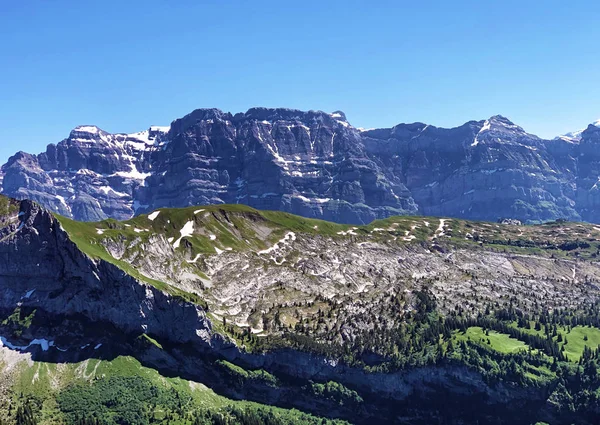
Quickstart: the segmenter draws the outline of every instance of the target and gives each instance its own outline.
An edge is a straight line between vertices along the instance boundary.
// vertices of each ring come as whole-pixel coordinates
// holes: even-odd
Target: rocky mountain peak
[[[210,124],[214,122],[231,121],[233,117],[231,113],[226,113],[216,108],[203,108],[195,110],[183,117],[174,121],[171,125],[171,131],[175,134],[184,133],[200,123],[206,123]]]
[[[582,132],[582,136],[585,134],[589,134],[596,133],[600,132],[600,120],[597,121],[588,125],[588,127]]]
[[[524,143],[528,144],[535,142],[539,139],[537,136],[526,133],[523,128],[515,124],[507,118],[501,115],[495,115],[484,121],[478,123],[481,125],[471,144],[471,148],[480,144],[481,142],[494,144],[499,143]]]
[[[600,144],[600,121],[593,123],[588,125],[588,127],[580,133],[578,140],[581,144],[587,145],[591,144],[596,145]]]
[[[69,138],[72,139],[97,140],[106,138],[110,134],[105,131],[94,125],[81,125],[74,128],[70,133]]]
[[[18,152],[11,156],[3,167],[8,167],[17,162],[24,161],[35,161],[35,156],[31,154],[27,153],[23,151],[18,151]]]
[[[159,135],[165,135],[169,133],[170,129],[170,125],[168,126],[158,126],[154,125],[156,126],[150,126],[149,130],[148,131],[150,135],[155,137]]]
[[[494,131],[517,134],[518,133],[522,134],[526,134],[522,127],[517,125],[507,118],[501,115],[494,115],[484,122],[482,129],[482,131]]]
[[[245,113],[240,113],[235,115],[234,119],[237,123],[246,120],[255,120],[260,122],[273,124],[278,122],[299,123],[311,127],[313,124],[318,125],[334,125],[338,123],[345,127],[349,127],[344,112],[338,111],[331,114],[321,111],[317,111],[313,110],[307,111],[285,108],[271,108],[255,107],[250,109]]]
[[[333,112],[332,111],[331,116],[334,118],[338,120],[345,121],[347,122],[347,119],[345,113],[341,111],[338,110]]]
[[[124,134],[115,134],[113,139],[114,141],[124,143],[137,150],[142,150],[149,146],[160,145],[168,142],[168,134],[170,130],[170,126],[151,126],[148,130],[144,130],[136,133]]]
[[[310,111],[308,112],[295,109],[285,108],[276,108],[254,107],[248,110],[245,114],[236,114],[237,119],[248,119],[263,120],[272,122],[281,120],[288,121],[292,121],[296,120],[300,121],[304,121],[310,113]]]
[[[77,146],[83,148],[89,148],[93,146],[89,143],[98,143],[114,147],[122,150],[126,144],[130,148],[137,150],[144,149],[144,145],[154,145],[167,140],[167,135],[170,129],[170,126],[152,126],[146,130],[128,134],[124,133],[119,133],[113,134],[103,130],[96,126],[92,125],[83,125],[74,128],[70,133],[68,138],[62,142],[67,143],[72,146]]]
[[[72,131],[74,132],[92,134],[107,133],[101,129],[97,126],[93,125],[82,125],[75,127]]]
[[[576,131],[573,131],[557,137],[554,139],[560,139],[571,142],[577,142],[581,141],[583,134],[586,130],[591,130],[589,131],[594,132],[596,128],[600,128],[600,119],[588,125],[585,129],[581,129]]]
[[[514,125],[514,123],[504,116],[499,114],[498,114],[490,117],[487,121],[491,122],[500,123],[506,125]]]

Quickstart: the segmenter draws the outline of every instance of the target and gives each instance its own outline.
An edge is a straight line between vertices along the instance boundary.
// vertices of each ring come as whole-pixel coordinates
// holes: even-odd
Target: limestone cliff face
[[[254,108],[244,114],[230,115],[217,110],[198,110],[179,120],[173,122],[170,133],[171,141],[164,149],[156,154],[155,173],[148,181],[140,202],[152,209],[156,206],[180,206],[222,203],[243,203],[260,209],[281,210],[307,216],[347,222],[368,222],[373,219],[399,213],[416,212],[416,207],[405,186],[391,174],[387,176],[375,158],[369,158],[362,145],[360,133],[348,124],[341,113],[304,112],[295,110]]]
[[[600,221],[600,149],[600,127],[591,124],[582,134],[578,147],[577,157],[576,188],[576,200],[577,204],[580,208],[581,219],[596,223]]]
[[[49,145],[45,153],[35,156],[19,152],[2,167],[3,193],[9,196],[32,199],[63,215],[89,221],[110,217],[120,219],[157,208],[220,203],[243,203],[257,208],[287,211],[307,216],[345,222],[366,222],[396,214],[417,213],[417,206],[400,178],[382,167],[381,160],[366,153],[360,132],[349,124],[342,113],[305,112],[296,110],[255,108],[243,114],[234,115],[214,109],[201,109],[173,122],[168,132],[162,127],[135,134],[110,134],[93,126],[81,126],[72,131],[69,137],[56,145]]]
[[[524,221],[543,221],[562,217],[572,219],[579,219],[578,206],[575,201],[576,185],[574,173],[576,169],[576,146],[564,140],[546,141],[529,134],[502,116],[495,116],[483,122],[470,122],[453,129],[441,129],[422,124],[400,125],[388,131],[375,130],[364,133],[365,143],[370,153],[386,159],[386,165],[401,174],[421,212],[426,215],[435,215],[494,221],[502,217],[514,217]]]
[[[12,197],[32,199],[63,215],[89,221],[107,218],[123,219],[158,208],[221,203],[242,203],[261,209],[282,210],[301,215],[348,223],[364,223],[391,215],[416,213],[488,220],[509,217],[532,222],[563,218],[597,222],[598,182],[597,156],[598,126],[591,125],[577,136],[543,140],[529,133],[500,115],[484,121],[471,121],[457,128],[446,129],[420,123],[402,124],[386,129],[365,130],[353,128],[342,112],[301,111],[288,109],[252,108],[245,113],[231,114],[215,109],[200,109],[174,121],[170,127],[154,127],[135,134],[111,134],[93,126],[78,126],[67,138],[37,156],[18,152],[0,170],[3,193]]]

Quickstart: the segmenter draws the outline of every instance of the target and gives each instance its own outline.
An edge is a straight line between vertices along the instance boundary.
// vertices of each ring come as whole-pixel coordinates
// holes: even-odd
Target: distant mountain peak
[[[101,129],[97,126],[93,125],[81,125],[76,127],[71,131],[68,138],[77,141],[95,142],[100,141],[105,142],[109,142],[111,134]]]
[[[577,142],[580,141],[584,132],[592,127],[600,128],[600,119],[599,119],[588,125],[585,129],[582,129],[575,131],[570,132],[557,137],[554,139],[561,139],[567,141],[573,142]]]
[[[525,132],[522,127],[519,126],[506,117],[501,115],[494,115],[489,118],[486,122],[492,129],[501,129],[499,128],[507,129],[513,131]]]
[[[331,116],[332,117],[338,120],[348,121],[347,120],[347,118],[344,112],[338,110],[336,111],[335,111],[330,114]]]
[[[166,135],[170,130],[170,126],[158,126],[154,125],[145,130],[132,133],[110,133],[101,129],[97,126],[93,125],[81,125],[76,127],[70,132],[69,139],[75,142],[83,142],[87,143],[94,142],[102,142],[109,145],[113,145],[118,142],[124,142],[132,144],[143,142],[146,145],[154,145],[161,141],[164,141]]]
[[[105,132],[95,125],[82,125],[75,127],[72,131],[85,133],[96,134],[103,132]]]
[[[111,134],[94,125],[80,125],[71,130],[70,135],[71,138],[89,138],[93,139],[96,138],[100,138],[106,135]]]
[[[346,116],[344,112],[337,110],[339,111],[335,111],[329,115],[335,120],[335,121],[345,127],[352,127],[348,122]]]
[[[487,121],[501,123],[510,125],[514,125],[514,123],[504,116],[499,114],[498,114],[490,117]]]
[[[515,140],[515,138],[519,138],[525,135],[527,135],[533,138],[537,139],[537,136],[527,134],[523,129],[523,128],[515,124],[507,118],[501,115],[495,115],[482,122],[482,124],[471,145],[473,147],[477,146],[482,141],[490,137],[497,139],[499,134],[507,141]]]

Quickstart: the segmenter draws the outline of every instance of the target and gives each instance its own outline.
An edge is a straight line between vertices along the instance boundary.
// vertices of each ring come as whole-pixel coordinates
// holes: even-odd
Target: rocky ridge
[[[374,219],[401,214],[422,214],[486,220],[512,218],[527,222],[537,222],[561,218],[599,222],[596,205],[598,196],[597,143],[600,129],[593,124],[578,134],[546,141],[528,133],[504,117],[495,116],[483,121],[471,121],[459,127],[447,129],[419,123],[398,125],[391,128],[366,130],[354,128],[342,112],[301,111],[288,109],[252,108],[245,113],[231,114],[215,109],[200,109],[172,122],[170,127],[154,127],[137,134],[110,134],[92,126],[77,127],[67,138],[38,155],[17,153],[1,168],[2,192],[8,196],[32,199],[63,215],[80,220],[92,221],[108,218],[124,219],[162,207],[242,203],[260,209],[277,210],[344,223],[368,223]]]

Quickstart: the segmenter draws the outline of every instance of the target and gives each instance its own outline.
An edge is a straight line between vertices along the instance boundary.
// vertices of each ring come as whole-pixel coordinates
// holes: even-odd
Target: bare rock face
[[[81,252],[69,238],[58,222],[48,211],[29,201],[23,201],[14,216],[2,217],[0,249],[0,311],[10,312],[19,307],[33,309],[50,317],[76,318],[98,324],[110,325],[125,334],[154,333],[170,338],[176,342],[189,342],[201,346],[210,344],[211,328],[203,310],[195,305],[183,302],[139,281],[125,273],[114,265],[101,260],[94,260]],[[69,345],[78,345],[75,339]]]
[[[179,207],[191,205],[225,203],[243,203],[260,209],[283,210],[307,216],[345,222],[367,222],[394,214],[417,213],[417,207],[400,178],[382,168],[378,158],[369,156],[365,151],[360,133],[347,122],[343,113],[304,112],[295,110],[255,108],[244,114],[233,115],[214,109],[197,110],[173,122],[169,131],[158,127],[136,134],[110,134],[92,126],[82,126],[73,130],[68,138],[37,156],[20,153],[12,157],[2,169],[4,195],[33,199],[61,214],[81,220],[91,221],[109,217],[122,219],[160,207]]]
[[[528,133],[504,117],[496,116],[484,121],[471,121],[457,128],[445,129],[419,123],[402,124],[386,129],[363,130],[352,127],[342,112],[303,111],[288,109],[252,108],[245,113],[231,114],[215,109],[200,109],[172,122],[171,127],[154,127],[135,134],[109,134],[94,126],[79,126],[68,137],[37,156],[18,152],[0,170],[2,193],[19,199],[30,198],[63,215],[88,221],[110,218],[124,219],[162,207],[178,207],[224,203],[243,203],[259,209],[280,210],[305,216],[346,223],[363,223],[397,214],[423,214],[495,221],[506,216],[526,222],[537,222],[561,218],[600,222],[597,205],[600,201],[597,183],[600,171],[596,146],[600,141],[600,129],[594,125],[574,136],[544,140]]]
[[[342,115],[281,109],[268,109],[254,108],[244,114],[230,115],[217,110],[198,110],[179,120],[173,122],[170,134],[171,142],[156,155],[155,173],[149,180],[139,202],[152,209],[157,205],[173,207],[191,205],[225,203],[243,203],[260,209],[281,210],[307,216],[346,222],[367,222],[375,218],[416,211],[416,207],[404,185],[392,175],[387,179],[379,165],[364,152],[359,132],[342,119]]]
[[[580,141],[578,147],[577,160],[576,189],[576,202],[580,209],[581,219],[596,223],[600,221],[600,158],[600,127],[593,125],[589,125],[587,129],[582,132]]]
[[[543,221],[562,217],[576,220],[579,216],[574,199],[576,185],[573,172],[575,167],[561,157],[573,155],[567,141],[545,141],[527,133],[504,117],[494,116],[484,122],[470,122],[454,129],[441,129],[421,124],[399,125],[389,131],[375,130],[364,134],[369,151],[387,159],[386,165],[402,172],[410,192],[424,214],[447,216],[495,221],[499,218],[509,216],[524,221]],[[548,145],[560,144],[564,151],[559,154]]]
[[[139,187],[143,186],[151,165],[149,156],[152,152],[161,148],[167,129],[153,126],[149,130],[133,134],[109,134],[94,126],[80,126],[73,130],[69,137],[56,145],[49,145],[44,153],[34,156],[20,152],[15,155],[2,167],[3,181],[3,192],[15,198],[33,200],[62,215],[86,221],[94,221],[110,217],[121,219],[132,217],[138,207],[135,194]]]

